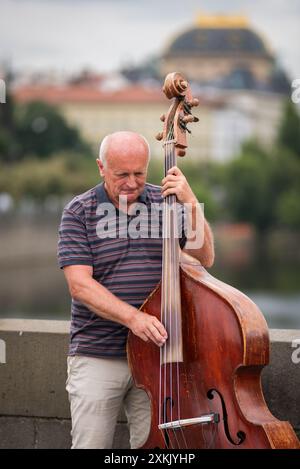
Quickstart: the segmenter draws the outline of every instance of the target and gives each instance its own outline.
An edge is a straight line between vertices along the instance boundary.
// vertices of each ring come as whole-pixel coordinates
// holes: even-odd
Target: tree
[[[280,195],[277,202],[276,209],[276,213],[278,222],[282,225],[288,226],[289,228],[300,229],[300,210],[299,206],[300,194],[300,188],[293,187]]]
[[[298,113],[293,103],[289,99],[285,105],[284,111],[281,123],[279,129],[277,142],[279,146],[284,147],[288,149],[293,152],[300,158],[300,118]]]
[[[272,157],[273,163],[271,170],[271,175],[272,187],[271,185],[272,197],[274,204],[275,216],[277,224],[288,226],[293,229],[300,227],[300,207],[299,203],[300,189],[299,181],[300,181],[300,158],[288,149],[280,147],[273,151]]]
[[[24,106],[19,110],[17,118],[18,134],[18,138],[24,155],[29,154],[34,154],[41,158],[47,157],[57,151],[71,149],[76,152],[88,152],[88,146],[83,142],[77,129],[70,126],[61,115],[56,108],[43,102],[35,101]]]
[[[244,146],[240,155],[226,165],[225,171],[226,203],[228,208],[234,219],[238,221],[249,222],[256,226],[261,231],[265,231],[272,223],[274,219],[273,206],[273,202],[270,189],[271,185],[271,168],[272,162],[270,156],[258,145],[254,142],[248,142]]]
[[[12,77],[11,73],[7,72],[5,76],[6,90],[6,101],[4,104],[0,104],[0,161],[9,162],[14,162],[19,158],[21,150],[17,137],[17,131],[14,111],[15,109],[15,104],[12,96],[10,92],[10,85]]]

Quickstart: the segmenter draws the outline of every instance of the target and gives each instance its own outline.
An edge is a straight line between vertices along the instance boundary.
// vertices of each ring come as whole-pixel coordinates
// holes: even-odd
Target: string
[[[169,215],[168,220],[170,224],[170,235],[169,239],[170,257],[171,257],[169,265],[175,269],[175,275],[171,272],[169,287],[169,310],[170,324],[169,324],[171,339],[171,352],[174,348],[172,341],[174,340],[173,333],[173,317],[175,313],[175,344],[177,352],[177,365],[178,363],[178,345],[179,345],[176,325],[177,317],[177,299],[176,292],[177,294],[176,274],[178,266],[178,260],[176,254],[176,224],[177,219],[175,214],[176,204],[176,195],[170,195],[168,200],[169,204]],[[168,143],[168,170],[175,165],[174,156],[174,147],[172,143]],[[173,397],[173,356],[170,361],[170,393]],[[181,448],[177,437],[177,433],[175,429],[173,429],[173,434],[176,440],[177,448]],[[179,402],[178,383],[177,385],[177,403]],[[173,406],[171,412],[171,421],[173,421]],[[178,413],[178,404],[177,407],[177,419],[181,419]],[[178,381],[178,374],[177,372],[175,384]],[[173,136],[171,133],[171,139]]]
[[[175,266],[174,291],[177,291],[175,306],[175,323],[176,331],[177,353],[176,371],[177,375],[177,406],[178,420],[181,420],[180,395],[180,383],[179,362],[179,336],[181,324],[179,324],[180,318],[178,308],[181,308],[180,280],[179,275],[179,252],[178,223],[177,218],[178,214],[177,209],[177,201],[175,196],[174,198],[174,214],[176,214],[175,222],[177,227],[176,238],[173,243],[175,262]],[[187,445],[182,427],[180,425],[180,429],[184,442],[186,449]],[[172,166],[176,166],[176,158],[175,153],[173,150],[174,160]]]
[[[163,410],[162,407],[162,402],[163,398],[162,393],[162,362],[166,363],[165,359],[162,361],[163,355],[163,351],[165,353],[165,346],[160,348],[160,377],[159,388],[160,388],[159,395],[159,424],[165,423],[164,418],[166,411],[164,407],[164,415],[162,415]],[[165,310],[166,312],[165,293],[165,287],[166,283],[164,278],[162,279],[161,304],[161,320],[162,324],[166,325]],[[166,245],[165,241],[166,237],[166,230],[167,228],[165,223],[163,223],[163,252],[166,253]],[[164,371],[164,378],[163,382],[164,392],[164,397],[166,394],[166,384],[165,369]],[[165,436],[164,430],[161,430],[165,442],[166,448],[168,445]],[[163,220],[166,220],[165,213],[165,205],[163,205]],[[166,267],[164,264],[163,269],[163,275],[166,275]],[[164,257],[163,258],[163,262],[165,262]],[[165,403],[165,398],[164,401]]]
[[[177,419],[181,420],[180,397],[179,347],[179,314],[181,307],[179,273],[179,250],[177,213],[177,199],[175,194],[170,194],[165,198],[163,206],[163,272],[162,295],[162,322],[168,330],[169,334],[169,339],[168,346],[171,353],[174,349],[174,339],[177,353],[175,383],[177,394],[174,406],[177,410]],[[169,365],[169,375],[168,373],[170,395],[173,399],[173,357],[170,352],[169,361],[167,364],[167,342],[160,350],[160,370],[159,393],[159,421],[165,423],[167,419],[167,368]],[[170,128],[165,144],[165,177],[170,168],[176,165],[176,155],[174,149],[174,138],[173,127]],[[163,436],[167,447],[166,435],[168,435],[169,444],[173,447],[172,440],[169,435],[169,429],[164,429]],[[181,448],[177,436],[176,429],[172,428],[172,432],[175,438],[178,448]],[[188,447],[182,427],[180,426],[181,435],[184,442],[184,447]],[[171,400],[170,403],[170,421],[173,422],[173,408]],[[173,336],[174,321],[173,317],[175,313],[175,340]],[[162,400],[165,404],[164,411],[164,416],[162,410]],[[173,268],[175,272],[170,271]]]
[[[169,346],[171,351],[174,351],[173,342],[174,339],[177,353],[175,383],[177,390],[176,396],[177,402],[177,419],[180,420],[180,416],[179,369],[179,349],[178,326],[179,311],[178,310],[180,295],[178,289],[179,285],[178,280],[179,259],[178,258],[179,250],[177,234],[178,233],[177,222],[177,200],[175,195],[168,195],[166,202],[167,217],[165,219],[167,227],[167,239],[166,243],[167,249],[167,269],[166,290],[165,302],[168,307],[170,339]],[[173,133],[173,129],[171,129],[168,136],[168,141],[166,144],[166,162],[165,175],[169,169],[176,165],[174,147],[174,145],[172,141],[174,137]],[[172,357],[170,357],[169,370],[169,377],[170,395],[173,396],[173,366]],[[176,430],[172,429],[177,443],[177,447],[180,448]],[[172,319],[175,313],[175,340],[173,335],[174,320]],[[171,407],[171,421],[173,421],[173,405]],[[175,268],[175,272],[169,272],[170,268]],[[165,361],[165,367],[167,367],[166,360]],[[167,302],[167,297],[170,300]]]
[[[173,278],[171,270],[174,264],[174,258],[172,258],[172,241],[174,237],[172,218],[172,213],[171,208],[173,195],[170,195],[166,201],[167,215],[167,224],[168,228],[167,237],[168,252],[167,271],[168,275],[166,280],[168,301],[167,300],[168,316],[169,341],[169,356],[171,350],[172,353],[173,347],[172,315],[173,298],[172,285],[170,281]],[[169,358],[169,362],[165,364],[166,370],[169,368],[169,386],[170,398],[173,399],[173,373],[172,359],[170,355]],[[168,170],[171,166],[171,159],[172,155],[170,142],[166,146],[166,162],[167,160],[166,175]],[[173,422],[173,402],[170,401],[170,421]],[[172,431],[178,446],[177,436],[175,431],[172,427]]]
[[[162,322],[168,329],[167,318],[167,284],[169,264],[169,251],[168,246],[169,232],[170,226],[166,201],[164,201],[163,208],[163,254],[164,252],[163,261],[163,272],[162,295]],[[160,352],[160,402],[159,404],[160,420],[162,419],[164,424],[167,416],[167,399],[166,401],[167,393],[167,349],[166,344],[163,347],[164,361],[163,359],[164,365],[163,387],[164,389],[163,396],[161,395],[162,381],[162,349]],[[162,431],[166,446],[168,446],[165,436],[165,431],[166,431],[169,441],[172,447],[172,441],[169,436],[167,428],[166,430]],[[165,176],[167,172],[168,160],[168,156],[167,147],[166,145],[165,166]],[[162,405],[161,407],[162,399],[165,404],[164,411],[164,415],[162,415]]]
[[[167,240],[169,239],[169,225],[167,205],[164,199],[163,208],[163,271],[162,294],[162,300],[161,304],[162,314],[162,322],[168,330],[167,317],[167,283],[169,263],[169,252]],[[166,344],[160,349],[160,385],[159,408],[159,419],[160,423],[166,423],[167,413],[167,407],[168,401],[166,400],[167,394],[167,349]],[[166,144],[165,149],[165,176],[167,172],[168,162],[168,150]],[[166,446],[168,446],[165,436],[165,431],[168,436],[169,441],[172,445],[167,429],[162,431]],[[164,367],[163,374],[163,379],[162,377],[162,366]],[[162,400],[164,403],[164,407],[162,410]],[[163,397],[162,394],[162,387],[163,385]],[[162,356],[165,359],[162,361]],[[162,385],[162,379],[164,384]]]
[[[171,204],[171,212],[173,215],[173,233],[174,235],[171,240],[173,253],[173,264],[175,268],[175,274],[176,275],[172,276],[173,280],[173,298],[175,302],[174,306],[175,320],[176,348],[177,355],[176,366],[177,399],[177,417],[179,421],[181,420],[180,397],[180,389],[179,360],[179,345],[181,345],[179,342],[179,329],[180,325],[178,324],[179,318],[179,309],[181,306],[180,287],[179,276],[179,252],[178,229],[178,222],[177,218],[178,214],[177,209],[177,200],[175,195],[173,194]],[[172,149],[171,156],[170,167],[176,166],[176,157],[174,149],[174,144],[171,144]],[[180,429],[182,437],[183,438],[185,447],[187,448],[187,444],[183,430],[180,425]],[[179,447],[180,447],[178,442],[176,433],[175,432],[176,439]]]
[[[170,194],[164,199],[163,208],[163,266],[161,310],[162,309],[161,319],[169,333],[168,349],[166,342],[160,350],[160,371],[159,394],[159,419],[160,423],[167,423],[168,418],[168,405],[170,405],[170,421],[173,422],[173,410],[172,401],[167,401],[167,376],[169,380],[170,399],[173,399],[173,340],[175,340],[177,358],[175,362],[175,381],[174,385],[177,389],[177,395],[174,404],[174,409],[177,409],[177,420],[181,421],[180,394],[180,389],[179,348],[180,344],[181,322],[179,325],[179,314],[181,307],[179,258],[180,248],[179,250],[177,199],[175,194]],[[173,126],[170,127],[165,143],[165,177],[170,168],[176,165],[176,155],[174,149],[174,137]],[[166,447],[170,445],[172,449],[174,448],[172,438],[170,438],[170,429],[175,438],[177,448],[188,448],[185,431],[187,429],[179,424],[179,428],[183,443],[181,447],[178,440],[177,429],[174,428],[162,430],[161,428]],[[209,443],[201,425],[202,438],[206,447],[210,448],[215,438],[217,431],[214,425],[210,434]],[[175,339],[173,337],[174,320],[172,319],[175,313]],[[169,352],[169,360],[167,364],[167,349]],[[164,408],[162,412],[162,402],[164,402]],[[182,212],[180,213],[182,222],[183,222]],[[183,231],[183,226],[181,226],[181,235]],[[166,372],[169,365],[169,373]],[[167,442],[166,434],[168,438]]]
[[[174,250],[175,236],[175,229],[174,206],[174,199],[176,199],[175,195],[170,195],[168,200],[169,204],[169,208],[170,236],[169,240],[170,254],[171,259],[170,264],[176,272],[176,259]],[[173,322],[173,315],[176,314],[176,285],[172,285],[172,280],[174,284],[175,279],[174,272],[171,273],[169,288],[169,304],[170,326],[171,340],[173,340],[173,334],[172,330]],[[169,157],[168,166],[169,170],[174,164],[173,157],[173,148],[172,144],[169,144]],[[172,357],[170,365],[170,382],[171,394],[173,397],[173,364]],[[177,444],[178,449],[180,447],[179,443],[177,439],[177,434],[175,429],[173,429],[173,433],[175,437]],[[173,421],[173,409],[172,407],[171,417],[171,421]],[[171,344],[171,352],[174,348],[172,342]],[[176,348],[178,348],[178,339],[176,343]],[[178,400],[178,394],[177,396],[177,402]]]

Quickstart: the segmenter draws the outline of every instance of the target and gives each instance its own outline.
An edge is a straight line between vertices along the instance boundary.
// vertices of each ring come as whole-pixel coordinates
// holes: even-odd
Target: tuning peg
[[[195,98],[194,97],[190,103],[190,106],[193,107],[197,107],[199,104],[199,99]]]
[[[177,155],[181,157],[185,156],[186,152],[183,150],[178,150]]]
[[[199,118],[198,118],[194,116],[194,122],[199,122]]]
[[[189,123],[194,122],[194,115],[193,117],[190,113],[189,115],[185,115],[182,119],[183,122],[185,123]]]
[[[163,133],[161,132],[157,134],[155,138],[159,141],[161,141],[163,138]]]
[[[163,114],[160,116],[160,120],[163,122],[165,122],[166,117],[165,114]]]

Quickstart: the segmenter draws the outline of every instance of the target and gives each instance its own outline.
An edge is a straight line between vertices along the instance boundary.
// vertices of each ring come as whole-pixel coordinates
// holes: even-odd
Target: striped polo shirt
[[[70,265],[88,265],[93,267],[93,278],[104,286],[119,298],[135,307],[139,308],[161,279],[162,261],[162,204],[161,187],[146,183],[144,189],[138,200],[138,206],[143,208],[129,217],[125,212],[120,212],[112,203],[108,197],[103,182],[95,187],[82,194],[75,197],[64,209],[59,230],[58,255],[58,260],[60,268]],[[72,299],[69,355],[81,355],[97,357],[126,357],[126,344],[128,329],[122,325],[99,316],[88,309],[84,304]],[[180,239],[180,246],[183,247],[186,241],[184,234]]]

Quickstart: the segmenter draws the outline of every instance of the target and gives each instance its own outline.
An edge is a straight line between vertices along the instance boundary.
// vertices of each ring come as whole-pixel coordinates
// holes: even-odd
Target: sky
[[[25,71],[51,69],[65,73],[75,72],[83,68],[87,68],[101,72],[112,71],[129,64],[136,64],[162,52],[172,38],[180,32],[194,25],[197,13],[211,13],[246,14],[253,28],[265,38],[292,80],[300,77],[300,49],[299,45],[300,17],[300,0],[127,0],[0,0],[0,64],[7,61],[14,70]]]

